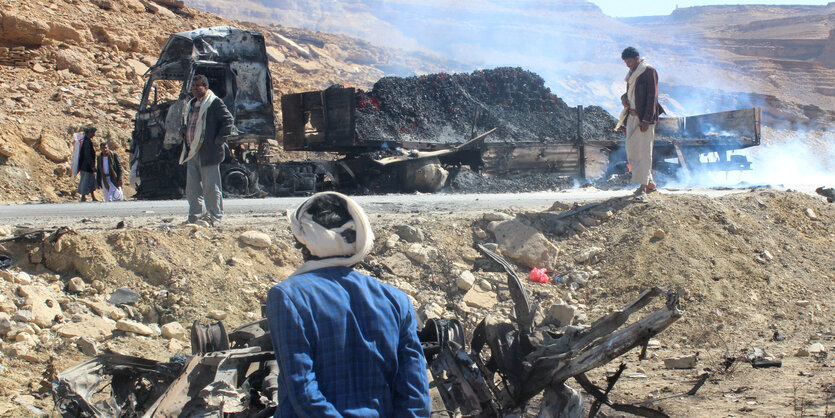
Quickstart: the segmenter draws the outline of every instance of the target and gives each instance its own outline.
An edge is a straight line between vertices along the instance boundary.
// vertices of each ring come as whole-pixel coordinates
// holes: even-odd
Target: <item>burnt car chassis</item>
[[[603,403],[617,410],[648,417],[666,417],[663,413],[646,407],[613,403],[607,397],[624,366],[609,380],[607,389],[597,388],[585,375],[587,371],[599,367],[639,346],[645,349],[649,340],[681,317],[677,294],[656,288],[649,289],[623,308],[600,318],[587,327],[548,323],[534,323],[537,306],[530,303],[527,292],[515,271],[503,258],[480,246],[481,251],[504,268],[515,309],[515,323],[500,322],[488,315],[474,329],[468,353],[463,325],[455,319],[431,319],[418,333],[424,348],[428,368],[445,409],[432,413],[450,416],[481,417],[523,416],[531,398],[545,391],[537,415],[541,417],[580,417],[584,411],[582,397],[565,383],[572,376],[595,400],[589,409],[589,416],[595,416]],[[193,355],[187,359],[180,357],[163,362],[111,353],[99,355],[60,373],[52,384],[56,410],[66,417],[272,417],[278,402],[277,391],[279,372],[272,349],[266,318],[227,332],[222,322],[205,326],[196,321],[191,330]],[[643,318],[624,327],[629,317],[659,296],[666,296],[666,303]]]

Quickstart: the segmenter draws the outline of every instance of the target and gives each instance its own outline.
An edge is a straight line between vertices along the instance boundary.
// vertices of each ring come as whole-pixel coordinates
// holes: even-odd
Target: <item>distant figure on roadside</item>
[[[219,165],[225,157],[225,141],[234,131],[234,119],[222,100],[210,90],[207,76],[197,74],[192,81],[191,90],[193,97],[184,108],[184,122],[182,131],[183,147],[179,163],[187,166],[186,195],[189,205],[188,223],[194,223],[205,217],[207,221],[213,225],[221,221],[223,214],[222,189]],[[205,215],[202,209],[205,201]]]
[[[123,173],[121,164],[117,154],[111,152],[106,142],[100,143],[100,153],[97,160],[96,182],[103,191],[103,200],[108,202],[125,199],[122,189],[122,175]]]
[[[355,201],[339,193],[325,192],[314,195],[293,211],[288,211],[289,223],[306,262],[287,279],[270,289],[267,300],[267,316],[279,371],[279,401],[275,417],[338,417],[342,416],[385,417],[430,417],[430,402],[425,358],[416,331],[416,315],[410,299],[401,291],[351,268],[363,260],[372,249],[374,236],[366,213]]]
[[[655,125],[659,116],[665,112],[658,102],[658,76],[657,71],[641,58],[638,50],[633,47],[629,47],[623,50],[621,57],[629,70],[625,80],[627,84],[627,92],[621,96],[621,101],[624,107],[615,130],[626,124],[626,147],[627,159],[631,169],[633,182],[640,185],[634,194],[639,195],[655,191],[657,187],[652,177],[652,158],[655,133]]]
[[[97,184],[95,175],[96,171],[96,157],[94,147],[92,140],[96,133],[97,127],[89,126],[84,129],[84,137],[81,143],[78,164],[78,171],[80,175],[78,187],[78,192],[81,196],[80,201],[82,202],[86,201],[86,195],[90,194],[92,201],[97,201],[94,192],[97,188]]]

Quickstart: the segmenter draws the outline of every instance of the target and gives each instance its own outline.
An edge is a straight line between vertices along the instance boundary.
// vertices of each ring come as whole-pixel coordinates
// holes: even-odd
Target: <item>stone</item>
[[[9,225],[0,225],[0,237],[9,237],[13,234],[13,230],[11,226]]]
[[[169,351],[176,353],[180,352],[181,351],[185,348],[183,344],[176,339],[170,339],[167,346]]]
[[[104,10],[112,10],[114,9],[114,5],[112,0],[90,0],[91,2],[100,8]]]
[[[85,37],[83,33],[75,28],[62,22],[53,21],[49,23],[50,27],[46,37],[61,42],[75,42],[79,43],[84,41]]]
[[[89,314],[82,314],[73,317],[73,321],[64,323],[58,326],[54,330],[58,335],[66,338],[87,337],[97,340],[102,340],[110,336],[116,328],[116,322],[110,319],[104,318]]]
[[[584,250],[574,256],[575,262],[581,264],[586,263],[590,261],[593,261],[596,256],[604,250],[599,247],[591,247]]]
[[[152,329],[146,325],[129,319],[123,319],[116,322],[116,329],[119,330],[145,336],[150,336],[154,334]]]
[[[412,243],[419,243],[424,241],[425,237],[422,231],[419,230],[419,229],[409,225],[401,225],[396,227],[396,234],[402,239],[407,242]]]
[[[475,307],[485,309],[492,309],[498,301],[497,295],[491,291],[485,291],[476,286],[474,286],[465,294],[462,300],[467,306]]]
[[[660,229],[657,229],[653,232],[652,237],[653,239],[660,240],[664,239],[666,236],[666,231],[663,231],[665,230],[658,228]]]
[[[420,269],[416,269],[414,265],[406,255],[401,252],[396,252],[391,255],[381,260],[381,264],[388,268],[395,276],[405,279],[416,279],[420,278]]]
[[[491,213],[484,213],[482,216],[483,219],[488,222],[494,222],[498,221],[499,222],[506,221],[514,219],[514,216],[505,213],[497,212],[493,212]]]
[[[148,71],[149,67],[142,62],[138,60],[134,59],[130,59],[126,60],[127,64],[133,71],[137,76],[142,76]],[[135,107],[138,108],[138,105]]]
[[[667,369],[692,369],[697,365],[698,361],[698,353],[691,355],[687,356],[683,356],[664,359],[664,364]]]
[[[810,354],[807,348],[803,347],[800,347],[795,354],[796,357],[806,357],[810,356]]]
[[[100,280],[93,280],[93,283],[92,281],[91,286],[95,289],[100,292],[104,290],[105,286],[104,282]]]
[[[98,355],[98,350],[96,341],[92,338],[88,337],[80,337],[76,342],[77,348],[84,354],[88,356],[94,356]]]
[[[27,299],[27,303],[31,308],[33,317],[31,321],[41,327],[47,328],[52,326],[56,317],[62,313],[61,307],[57,301],[54,294],[50,289],[40,286],[20,286],[18,293]]]
[[[208,312],[207,316],[212,319],[217,320],[225,320],[228,315],[227,311],[221,310],[213,310],[209,312]]]
[[[16,46],[37,47],[41,45],[50,29],[48,24],[34,17],[30,14],[27,16],[16,14],[7,10],[3,10],[2,17],[2,24],[0,24],[0,37],[5,45]]]
[[[0,154],[4,157],[10,158],[14,156],[16,152],[15,148],[12,145],[3,143],[5,144],[0,144]]]
[[[38,151],[50,160],[56,163],[60,163],[69,160],[72,156],[72,152],[68,143],[55,135],[48,133],[44,133],[42,136],[40,141],[37,146]]]
[[[413,261],[421,264],[425,264],[432,260],[437,259],[439,254],[437,249],[433,247],[417,243],[413,243],[406,251],[406,256]]]
[[[39,246],[34,248],[28,252],[27,257],[30,263],[35,264],[39,264],[43,262],[43,252],[42,248]]]
[[[266,234],[262,232],[256,231],[245,231],[239,236],[239,240],[245,244],[249,245],[256,248],[266,248],[272,246],[272,241],[270,237]]]
[[[82,52],[72,49],[59,49],[54,55],[56,66],[56,70],[61,71],[67,69],[72,73],[84,76],[94,75],[97,69],[93,61]]]
[[[80,301],[101,317],[108,318],[117,321],[127,317],[127,314],[122,309],[99,300],[80,299]]]
[[[536,229],[517,220],[503,221],[495,227],[494,232],[499,247],[504,255],[523,265],[532,268],[546,268],[553,271],[556,265],[559,252],[558,248]]]
[[[266,52],[268,57],[272,62],[279,63],[283,63],[286,59],[285,55],[277,48],[273,46],[266,46]]]
[[[5,336],[8,332],[12,330],[13,324],[12,324],[10,315],[6,312],[0,312],[0,335]]]
[[[126,287],[122,287],[115,290],[111,295],[107,303],[118,306],[123,305],[129,305],[136,304],[139,299],[139,294],[131,289]]]
[[[430,302],[432,303],[425,304],[418,309],[416,313],[418,322],[418,328],[422,328],[429,319],[438,319],[442,317],[444,310],[441,306],[434,302]]]
[[[85,291],[86,285],[83,280],[79,277],[74,277],[69,280],[67,285],[67,289],[71,292],[76,293],[81,293]]]
[[[468,291],[472,288],[476,278],[471,271],[466,270],[461,272],[456,282],[457,288],[464,291]]]
[[[558,327],[562,327],[570,325],[575,315],[575,308],[570,305],[562,303],[551,305],[545,313],[544,324],[551,324]]]
[[[814,210],[810,208],[806,208],[804,211],[805,215],[810,219],[812,220],[816,220],[819,218],[818,217]]]
[[[799,300],[795,302],[796,305],[800,307],[807,307],[811,305],[811,302],[807,300]]]
[[[399,236],[395,234],[389,236],[387,240],[384,243],[385,250],[386,249],[392,249],[396,248],[397,244],[400,240]]]
[[[32,279],[30,275],[28,273],[21,271],[14,275],[13,283],[14,282],[15,283],[27,285],[32,283]]]
[[[17,322],[28,323],[33,321],[33,314],[31,310],[21,309],[13,314],[11,319]]]
[[[161,328],[161,334],[164,338],[173,339],[184,339],[186,334],[186,330],[180,323],[175,321],[165,324]]]
[[[818,355],[823,354],[827,352],[827,350],[823,344],[819,342],[810,345],[807,350],[811,355]]]

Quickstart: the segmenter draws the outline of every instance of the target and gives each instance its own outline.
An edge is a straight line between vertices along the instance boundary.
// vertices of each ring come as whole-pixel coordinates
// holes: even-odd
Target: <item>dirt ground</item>
[[[555,222],[553,216],[571,208],[558,202],[542,211],[504,213],[538,229],[560,251],[550,283],[525,282],[533,300],[545,308],[563,301],[577,308],[576,323],[587,324],[636,298],[642,290],[654,286],[679,291],[685,315],[651,343],[648,359],[638,360],[636,349],[589,374],[598,385],[624,361],[628,367],[610,395],[612,401],[658,407],[671,416],[831,416],[834,410],[835,360],[833,247],[835,210],[821,199],[796,192],[760,189],[719,198],[653,193],[645,204],[625,197],[603,201],[591,210]],[[0,281],[0,311],[8,313],[14,326],[3,341],[0,357],[0,416],[30,416],[36,410],[54,414],[48,385],[55,373],[85,359],[73,337],[62,337],[59,331],[64,324],[111,315],[92,309],[119,287],[128,287],[139,293],[139,302],[118,311],[152,328],[149,337],[117,330],[98,336],[98,348],[160,360],[191,352],[187,340],[160,337],[158,327],[174,320],[187,327],[212,311],[232,328],[257,319],[268,288],[287,277],[302,262],[282,217],[250,215],[231,216],[218,228],[176,224],[171,218],[130,219],[127,228],[116,229],[121,218],[101,218],[69,225],[69,230],[2,243],[14,262]],[[464,211],[456,213],[383,214],[371,216],[377,238],[375,250],[359,268],[407,292],[420,312],[435,303],[439,315],[461,319],[469,332],[487,313],[506,319],[513,314],[504,274],[477,270],[479,254],[473,246],[496,241],[483,214]],[[60,315],[51,326],[34,326],[17,313],[27,307],[20,288],[26,286],[26,272],[32,286],[47,289],[60,305]],[[469,304],[455,282],[464,270],[472,272],[481,288],[489,288],[497,303],[493,308]],[[698,353],[698,362],[694,369],[666,369],[663,360]],[[754,353],[783,362],[780,368],[755,368],[744,359]],[[263,231],[271,243],[247,245],[240,238],[245,231]],[[416,227],[424,236],[415,244],[396,237],[404,225]],[[695,396],[682,396],[705,371],[711,375]],[[421,245],[431,257],[421,263],[414,246]],[[515,262],[518,273],[526,278],[529,267]],[[29,333],[16,342],[8,336]],[[605,416],[619,416],[604,407]],[[580,254],[593,254],[587,262]],[[728,365],[727,358],[739,359]]]

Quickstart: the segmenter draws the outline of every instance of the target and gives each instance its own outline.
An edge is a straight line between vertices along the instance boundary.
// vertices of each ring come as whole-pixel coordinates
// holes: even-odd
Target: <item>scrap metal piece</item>
[[[193,323],[191,331],[191,340],[192,354],[203,354],[218,351],[228,350],[230,346],[229,342],[229,338],[222,320],[214,324],[204,325],[198,320]]]
[[[181,372],[184,364],[176,362],[167,363],[112,353],[100,355],[73,367],[59,374],[53,383],[52,392],[57,411],[66,417],[84,416],[89,417],[106,417],[139,416],[163,394],[170,384]]]
[[[489,250],[479,243],[478,248],[486,255],[504,268],[508,275],[508,286],[514,305],[516,319],[521,331],[524,333],[530,332],[533,328],[533,324],[536,311],[536,307],[532,307],[526,291],[518,275],[515,270],[505,259]]]

